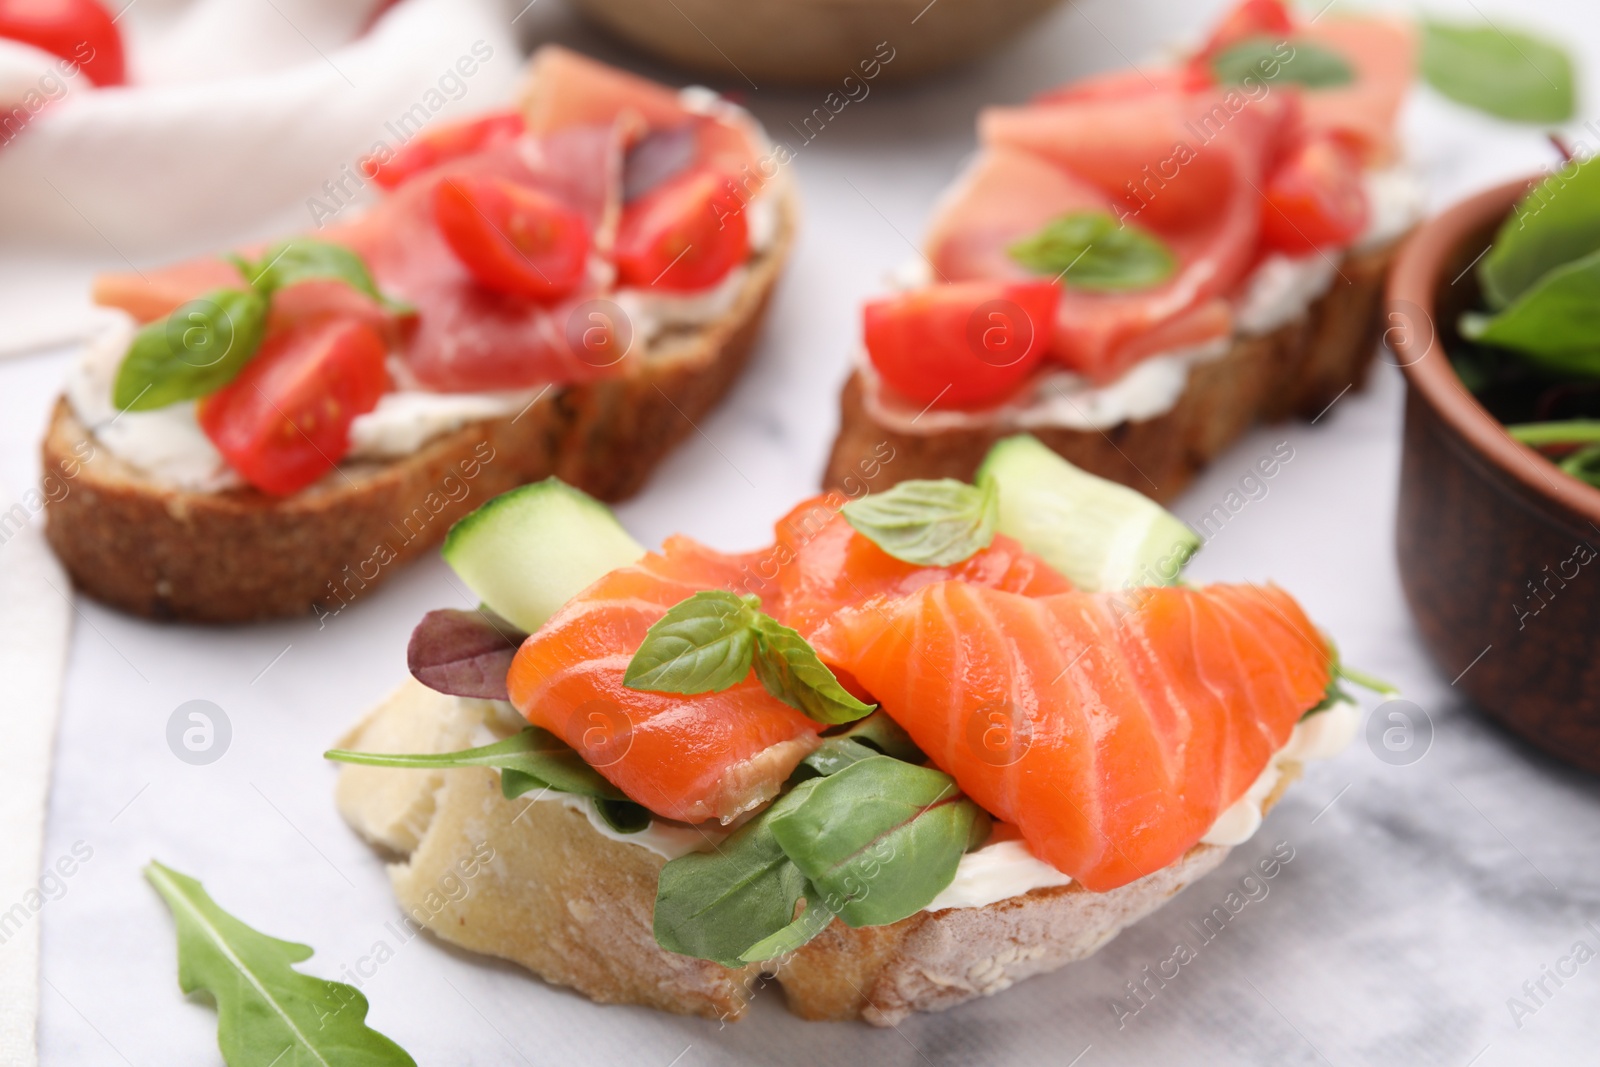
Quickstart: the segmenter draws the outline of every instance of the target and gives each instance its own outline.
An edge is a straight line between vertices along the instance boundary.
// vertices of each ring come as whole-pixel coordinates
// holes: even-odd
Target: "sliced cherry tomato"
[[[0,36],[35,47],[78,65],[96,86],[121,85],[125,79],[125,65],[122,39],[110,13],[95,0],[0,0]]]
[[[1369,206],[1362,180],[1360,155],[1348,144],[1332,135],[1312,138],[1288,154],[1266,180],[1261,220],[1263,245],[1293,255],[1307,254],[1317,249],[1345,247],[1363,232],[1369,220]]]
[[[1252,37],[1266,36],[1281,39],[1292,33],[1295,27],[1293,16],[1285,0],[1242,0],[1216,26],[1200,54],[1209,57],[1239,42]]]
[[[697,291],[717,283],[748,257],[748,227],[743,206],[730,180],[718,171],[701,166],[673,177],[624,206],[614,251],[620,284],[676,291]]]
[[[388,387],[384,341],[371,324],[347,318],[319,318],[269,334],[261,349],[232,382],[200,401],[198,416],[201,427],[232,467],[252,485],[273,495],[289,495],[315,482],[348,452],[350,424],[357,416],[373,409]]]
[[[370,155],[361,160],[361,170],[384,188],[393,189],[412,177],[444,162],[474,153],[515,139],[524,133],[524,118],[519,112],[491,113],[473,120],[452,124],[422,133],[392,154],[382,153]]]
[[[497,292],[542,301],[557,299],[571,292],[582,280],[591,243],[587,222],[581,214],[545,193],[498,178],[462,175],[445,177],[435,189],[433,201],[434,218],[448,245],[478,283]]]
[[[1054,282],[1007,283],[996,281],[976,281],[931,286],[867,303],[864,312],[864,341],[873,364],[888,386],[913,402],[946,408],[967,409],[992,405],[1012,394],[1032,374],[1049,348],[1060,291]]]

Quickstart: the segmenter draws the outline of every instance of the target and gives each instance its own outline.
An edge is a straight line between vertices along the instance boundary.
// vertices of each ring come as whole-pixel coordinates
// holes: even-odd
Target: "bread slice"
[[[548,981],[573,988],[598,1002],[643,1004],[671,1012],[731,1020],[741,1016],[762,973],[775,974],[792,1011],[808,1020],[862,1020],[878,1026],[892,1026],[912,1012],[942,1010],[1085,957],[1224,861],[1229,848],[1199,844],[1163,870],[1110,892],[1093,893],[1076,884],[1036,890],[989,905],[919,913],[889,926],[853,929],[835,920],[821,935],[786,960],[736,969],[671,953],[656,944],[652,932],[653,903],[663,858],[642,847],[609,839],[593,829],[586,815],[554,799],[502,798],[497,773],[487,769],[401,770],[351,765],[342,769],[337,787],[337,804],[347,822],[372,843],[400,858],[389,870],[400,905],[413,921],[451,944],[517,962]],[[494,704],[444,696],[410,679],[340,742],[341,747],[384,752],[448,752],[476,744],[485,723],[498,721]],[[1286,764],[1269,806],[1298,774],[1298,765]]]
[[[1362,387],[1379,339],[1383,283],[1399,241],[1345,256],[1331,288],[1299,316],[1267,334],[1237,337],[1221,358],[1193,365],[1185,391],[1171,410],[1150,420],[1124,422],[1103,431],[1028,427],[1028,431],[1080,468],[1132,487],[1159,501],[1171,500],[1204,467],[1258,420],[1277,421],[1295,415],[1313,419],[1347,390]],[[824,486],[856,494],[884,489],[902,480],[948,477],[970,481],[993,442],[1023,429],[1001,420],[972,428],[921,433],[883,424],[864,405],[862,374],[855,372],[840,395],[840,426],[824,476]]]
[[[348,461],[316,484],[286,499],[245,488],[216,492],[183,491],[154,482],[98,444],[63,398],[58,401],[42,447],[45,473],[60,478],[70,489],[47,504],[47,537],[80,589],[126,611],[145,616],[223,622],[336,611],[383,582],[399,565],[436,545],[453,522],[500,492],[553,474],[609,502],[636,493],[662,457],[723,397],[746,363],[795,234],[797,206],[787,187],[781,195],[776,239],[751,262],[746,282],[727,315],[707,326],[675,330],[657,339],[627,375],[594,383],[552,388],[517,415],[477,421],[430,441],[414,454],[391,462]]]

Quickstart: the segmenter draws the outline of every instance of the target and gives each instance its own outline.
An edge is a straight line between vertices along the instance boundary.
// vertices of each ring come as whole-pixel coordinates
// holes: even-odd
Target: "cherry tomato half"
[[[261,349],[232,382],[199,402],[198,414],[201,427],[232,467],[256,488],[274,495],[290,495],[318,480],[348,452],[350,426],[355,417],[373,409],[388,386],[383,338],[371,324],[343,317],[305,320],[268,336]]]
[[[1049,347],[1060,290],[1054,282],[1007,283],[996,281],[974,281],[930,286],[867,303],[863,313],[864,341],[873,364],[888,385],[913,402],[946,408],[967,409],[989,406],[1008,397],[1033,373]]]
[[[581,214],[542,192],[495,177],[452,176],[444,178],[435,189],[433,201],[434,220],[453,252],[480,285],[497,292],[542,301],[558,299],[575,289],[583,278],[591,241],[587,222]]]
[[[748,257],[749,238],[744,206],[726,175],[702,166],[675,176],[624,206],[614,251],[620,284],[676,291],[698,291],[718,282]]]
[[[97,0],[0,0],[0,36],[35,47],[78,65],[96,86],[121,85],[125,80],[125,65],[122,39],[110,13]]]
[[[491,113],[477,119],[448,125],[422,133],[390,155],[376,154],[361,159],[361,170],[385,189],[393,189],[412,177],[444,162],[474,153],[519,137],[524,131],[524,121],[520,112]]]
[[[1363,183],[1360,157],[1352,147],[1333,136],[1312,137],[1287,156],[1266,180],[1261,220],[1263,245],[1293,255],[1305,255],[1319,248],[1344,247],[1360,235],[1368,224],[1369,206]]]

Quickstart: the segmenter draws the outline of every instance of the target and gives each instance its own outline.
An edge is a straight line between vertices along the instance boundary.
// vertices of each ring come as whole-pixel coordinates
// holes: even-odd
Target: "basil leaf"
[[[809,887],[806,879],[776,841],[771,829],[774,816],[804,801],[817,780],[799,784],[761,815],[729,836],[711,853],[693,853],[671,860],[661,869],[652,925],[657,943],[670,951],[735,967],[744,966],[744,953],[795,923],[795,908]]]
[[[1565,122],[1572,117],[1575,105],[1573,68],[1570,58],[1559,46],[1521,32],[1490,26],[1451,24],[1429,20],[1424,23],[1421,72],[1430,85],[1445,96],[1473,108],[1513,121],[1546,124]]]
[[[486,608],[474,610],[441,609],[428,612],[412,632],[407,651],[408,670],[415,678],[433,690],[451,695],[482,699],[509,700],[506,677],[517,650],[527,634]]]
[[[1306,41],[1260,35],[1247,38],[1221,51],[1210,60],[1212,71],[1218,82],[1225,85],[1247,84],[1252,80],[1294,83],[1313,89],[1333,88],[1351,83],[1355,76],[1351,66],[1339,53]],[[1286,50],[1291,51],[1287,59],[1281,54]]]
[[[139,331],[121,364],[113,387],[113,403],[121,410],[145,411],[204,396],[228,384],[259,349],[265,327],[268,299],[253,290],[218,289],[182,305],[165,318],[149,323]]]
[[[229,1067],[259,1067],[339,1063],[372,1067],[415,1067],[415,1061],[393,1041],[365,1024],[369,1001],[353,986],[297,972],[292,966],[313,956],[311,947],[265,935],[220,908],[197,881],[152,860],[143,873],[167,903],[176,926],[179,987],[185,995],[205,990],[215,1000],[218,1016],[217,1045]]]
[[[816,888],[808,883],[803,898],[807,904],[804,912],[789,925],[753,945],[740,955],[740,959],[745,962],[763,962],[785,956],[798,950],[824,930],[834,918],[834,914],[828,910]]]
[[[874,757],[854,763],[833,775],[804,782],[796,791],[809,787],[809,794],[770,817],[772,837],[797,868],[814,884],[829,909],[849,926],[888,925],[919,911],[952,881],[961,857],[967,849],[980,810],[960,793],[953,778],[939,771],[915,766],[885,757]]]
[[[758,597],[740,597],[727,591],[709,590],[696,593],[677,604],[651,626],[624,674],[624,686],[638,690],[687,694],[721,691],[739,683],[749,674],[754,648],[754,625],[760,613]]]
[[[1093,291],[1144,289],[1162,283],[1174,274],[1178,260],[1164,242],[1147,230],[1120,222],[1104,211],[1085,211],[1064,215],[1046,224],[1038,233],[1013,244],[1006,250],[1012,259],[1024,268],[1038,274],[1064,278],[1069,288]]]
[[[410,306],[389,299],[380,292],[362,258],[345,246],[311,238],[299,237],[274,245],[255,263],[234,257],[241,272],[254,288],[268,296],[279,289],[307,281],[330,280],[342,282],[392,310],[408,311]]]
[[[1570,165],[1543,180],[1519,201],[1500,227],[1491,248],[1478,263],[1477,274],[1485,299],[1492,310],[1503,310],[1553,269],[1600,249],[1600,163],[1586,161]]]
[[[926,761],[926,757],[907,732],[884,711],[880,708],[871,715],[859,720],[842,730],[830,731],[825,735],[829,739],[847,739],[873,746],[883,754],[909,763],[920,764]]]
[[[510,738],[488,745],[451,753],[405,754],[383,754],[337,749],[324,752],[325,759],[361,765],[404,768],[450,768],[482,766],[502,769],[502,793],[509,798],[537,788],[547,787],[555,791],[612,800],[627,800],[627,796],[585,762],[577,752],[548,731],[530,726]]]
[[[847,522],[888,554],[902,561],[920,565],[946,566],[961,562],[992,543],[998,516],[998,494],[992,482],[981,489],[949,478],[937,480],[906,480],[881,493],[873,493],[843,505],[841,512]]]
[[[1558,372],[1588,378],[1600,378],[1600,250],[1553,269],[1496,315],[1464,314],[1459,323],[1460,332],[1470,340],[1511,349],[1524,355],[1528,360]]]
[[[876,706],[863,703],[842,687],[831,671],[818,657],[807,641],[797,631],[784,626],[767,616],[761,614],[754,630],[758,648],[753,661],[757,676],[770,694],[816,721],[833,724],[851,722],[870,714]]]

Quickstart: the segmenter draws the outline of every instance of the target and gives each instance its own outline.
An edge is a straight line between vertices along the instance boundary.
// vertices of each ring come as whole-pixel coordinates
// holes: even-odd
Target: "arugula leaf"
[[[950,884],[980,816],[979,808],[960,793],[953,778],[935,769],[916,767],[881,755],[855,762],[828,777],[809,780],[796,789],[810,788],[809,794],[770,817],[771,833],[782,850],[818,889],[829,909],[849,926],[888,925],[922,909]]]
[[[1177,259],[1165,243],[1147,230],[1120,222],[1104,211],[1083,211],[1064,215],[1046,224],[1038,233],[1010,245],[1007,251],[1011,258],[1030,272],[1064,278],[1070,288],[1092,291],[1144,289],[1165,281],[1176,271]]]
[[[1424,22],[1421,70],[1424,77],[1438,92],[1464,105],[1513,121],[1546,124],[1562,123],[1571,118],[1575,107],[1574,80],[1571,60],[1560,47],[1523,32],[1492,26],[1450,24],[1431,20]]]
[[[615,831],[624,834],[641,832],[649,827],[653,818],[649,810],[634,802],[599,798],[593,798],[596,813]]]
[[[1486,301],[1492,310],[1502,310],[1537,284],[1550,270],[1600,250],[1600,162],[1584,161],[1571,164],[1535,185],[1516,205],[1500,227],[1490,249],[1479,262],[1476,273]]]
[[[637,690],[689,694],[720,691],[737,684],[748,675],[755,649],[755,623],[760,614],[759,599],[753,596],[741,597],[727,591],[709,590],[696,593],[677,604],[651,626],[625,672],[624,685]]]
[[[753,659],[756,675],[770,694],[816,721],[833,724],[851,722],[870,714],[876,706],[865,704],[847,691],[799,633],[762,614],[753,628],[759,650]]]
[[[296,237],[273,246],[255,263],[234,256],[234,262],[251,285],[263,294],[269,295],[282,288],[312,280],[330,280],[342,282],[394,311],[410,311],[409,305],[390,299],[380,292],[362,258],[345,246],[308,237]]]
[[[998,490],[992,482],[981,488],[948,478],[936,480],[905,480],[883,492],[870,494],[845,504],[840,512],[853,528],[895,558],[918,565],[947,566],[966,560],[992,542],[998,517]]]
[[[113,402],[119,410],[145,411],[204,396],[231,382],[259,348],[265,328],[268,299],[253,290],[218,289],[180,306],[168,316],[141,328],[120,365],[113,389]]]
[[[179,986],[186,995],[202,990],[214,997],[218,1012],[218,1045],[228,1067],[318,1067],[335,1063],[352,1067],[415,1067],[415,1061],[392,1040],[364,1025],[369,1003],[356,987],[303,974],[291,967],[314,954],[310,947],[264,935],[221,909],[204,890],[200,882],[153,861],[144,869],[145,876],[166,901],[177,927]]]
[[[627,796],[602,776],[574,750],[548,731],[530,726],[510,738],[485,746],[449,753],[407,754],[383,754],[337,749],[324,752],[324,759],[361,765],[406,768],[449,768],[483,766],[502,769],[502,794],[510,799],[539,788],[616,801],[627,801]]]
[[[1313,89],[1331,88],[1346,85],[1354,80],[1354,73],[1348,62],[1339,53],[1303,40],[1278,38],[1265,35],[1256,35],[1242,40],[1214,55],[1210,64],[1217,81],[1224,85],[1246,84],[1252,79],[1270,82],[1279,80]],[[1286,46],[1293,51],[1286,59],[1281,53]]]
[[[1499,313],[1491,316],[1468,312],[1461,316],[1459,330],[1467,339],[1515,350],[1534,362],[1561,373],[1600,379],[1600,250],[1580,258],[1552,269]]]
[[[657,942],[667,950],[733,967],[744,966],[744,954],[795,923],[795,908],[808,889],[807,880],[778,844],[771,830],[773,818],[807,798],[818,779],[800,784],[773,804],[769,809],[728,837],[711,853],[691,853],[671,860],[661,869],[652,925]]]

